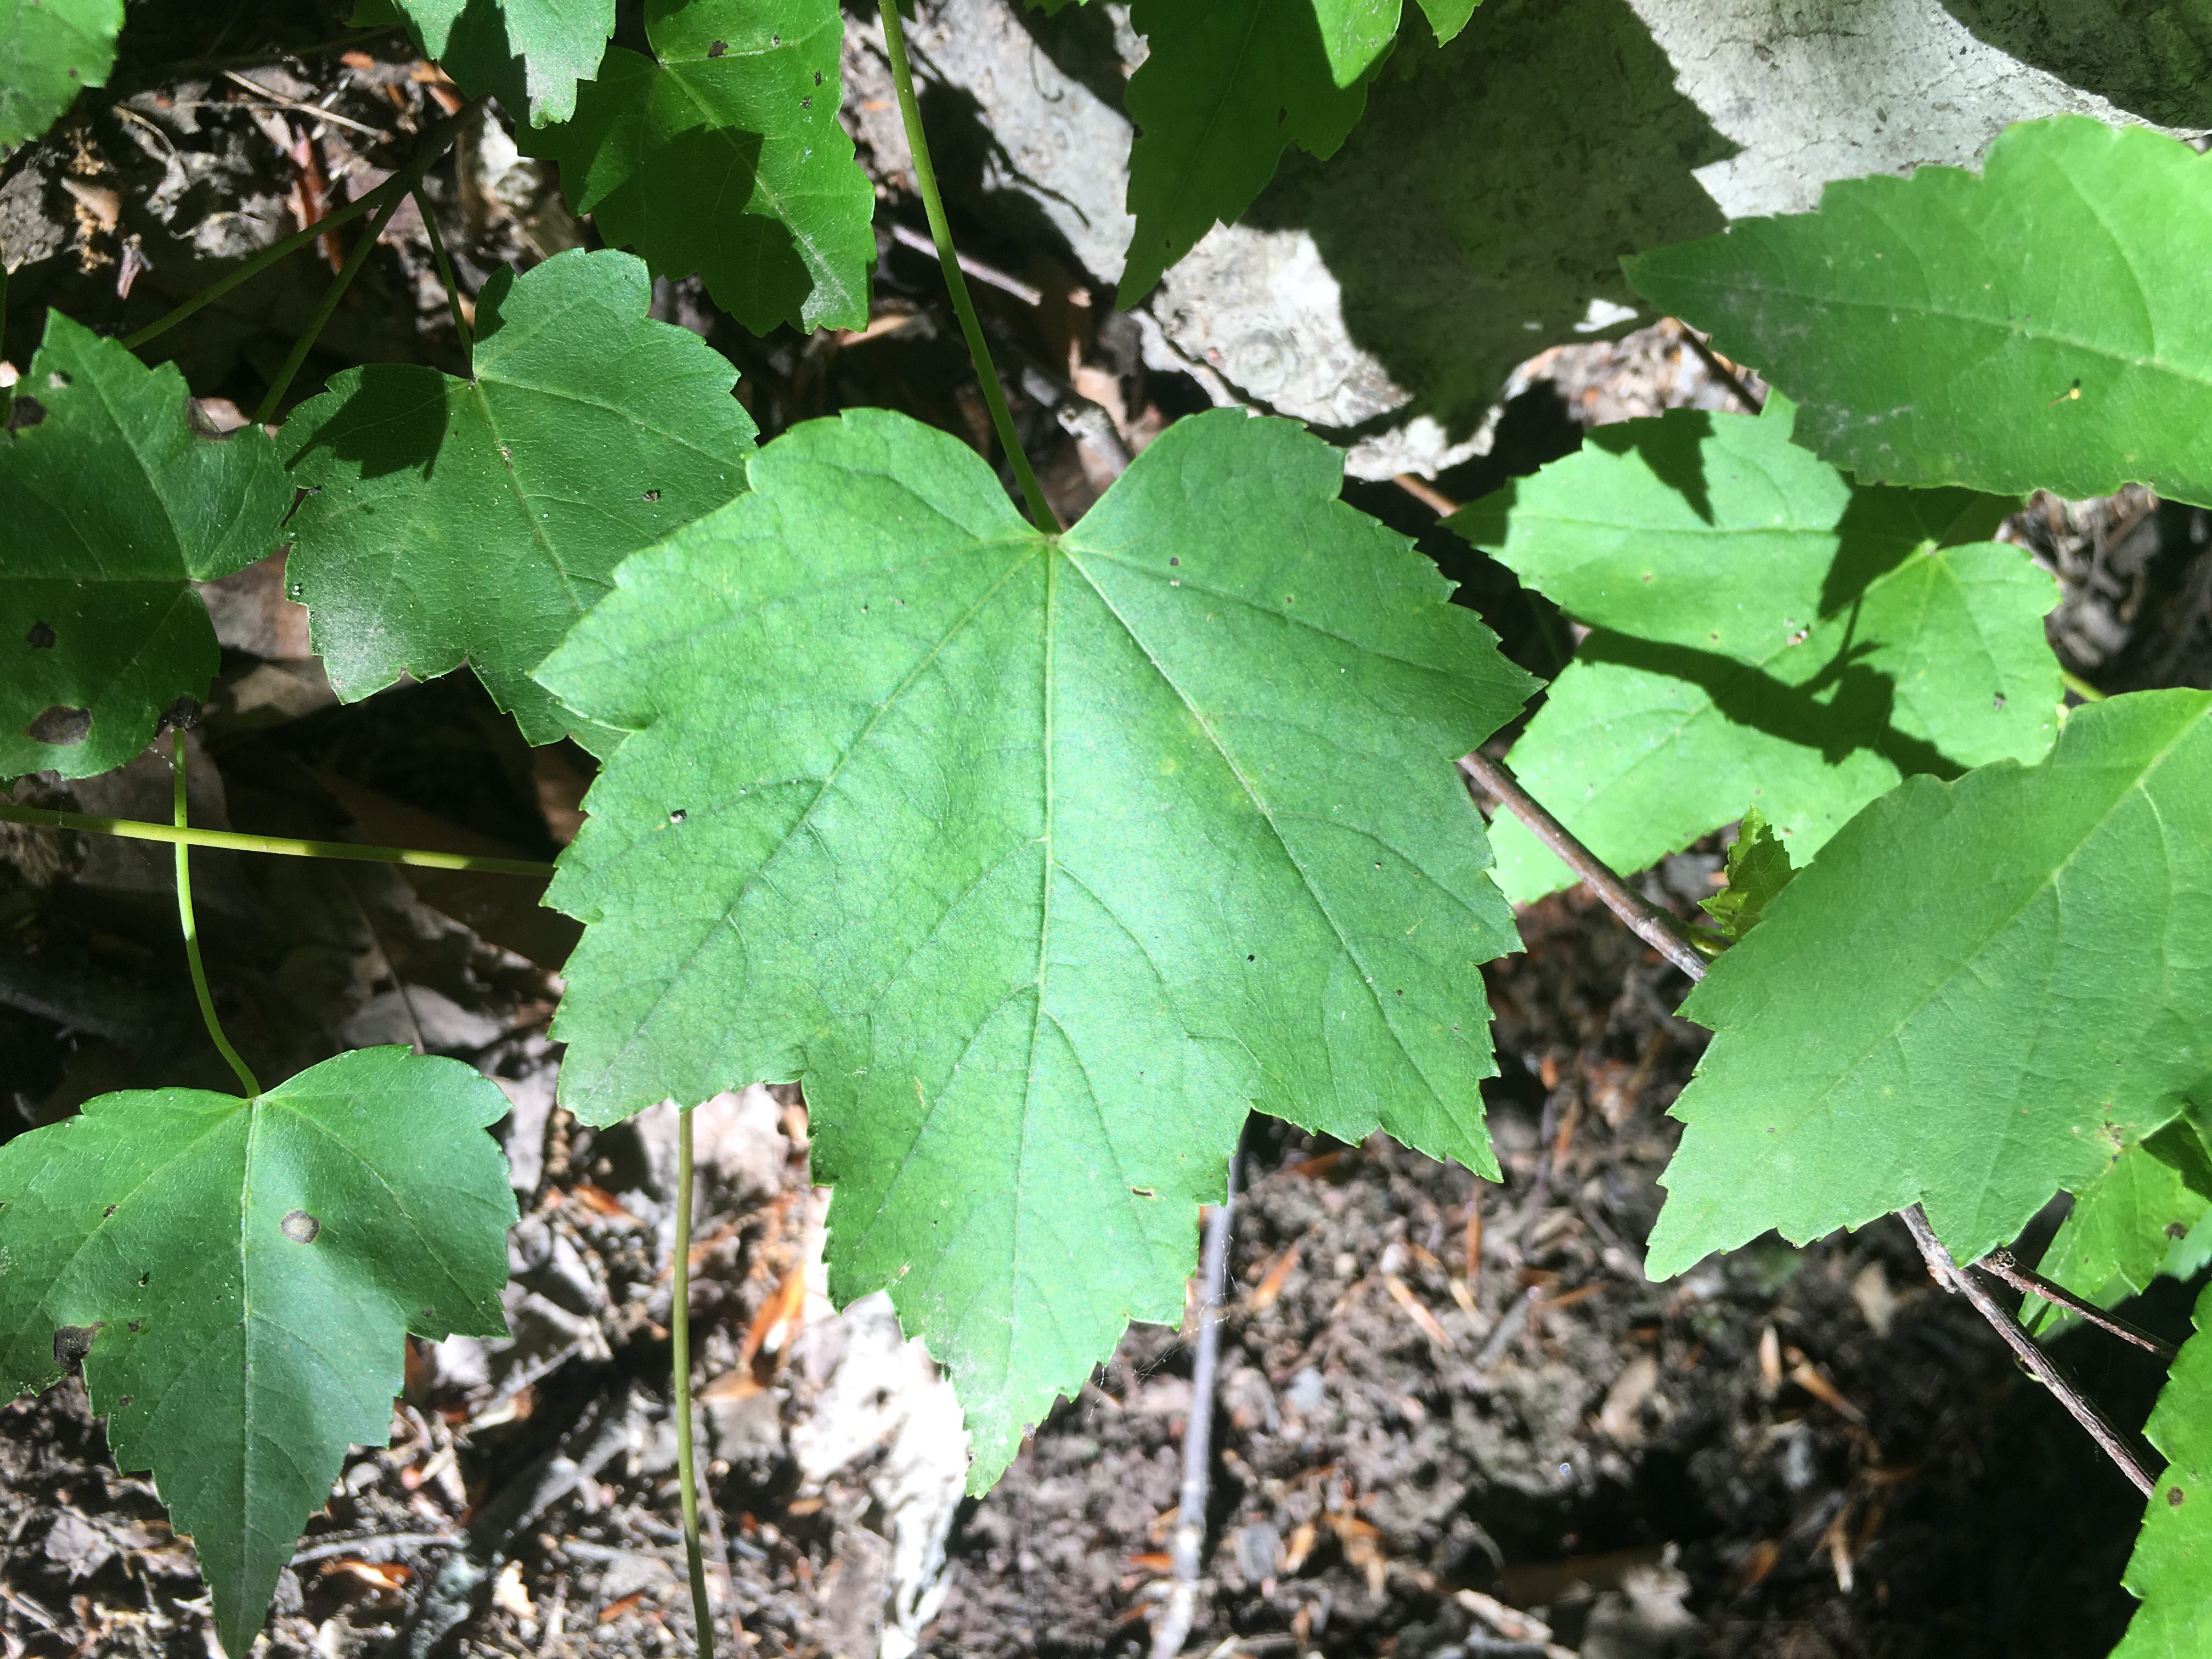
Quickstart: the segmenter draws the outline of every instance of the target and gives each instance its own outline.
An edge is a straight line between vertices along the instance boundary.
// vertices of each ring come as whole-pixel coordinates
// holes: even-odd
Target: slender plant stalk
[[[473,357],[473,335],[465,318],[462,300],[453,267],[430,205],[418,185],[411,193],[420,213],[436,266],[447,295],[453,325],[464,354]]]
[[[678,1114],[677,1192],[672,1268],[671,1334],[682,1522],[700,1659],[713,1659],[714,1621],[702,1551],[695,1458],[688,1299],[692,1219],[694,1125],[691,1109],[684,1108]]]
[[[269,387],[253,418],[258,426],[272,421],[288,388],[356,277],[364,266],[406,197],[406,193],[395,194],[376,215],[327,289],[307,328],[301,333]]]
[[[101,817],[0,802],[0,822],[113,836],[128,839],[270,854],[400,865],[416,867],[551,878],[555,866],[535,861],[342,842],[334,842],[186,828],[181,819],[174,825]]]
[[[1478,752],[1463,757],[1458,764],[1471,789],[1477,783],[1517,817],[1574,872],[1623,923],[1692,979],[1702,978],[1705,970],[1704,942],[1694,939],[1674,917],[1644,900],[1520,786],[1509,769]]]
[[[1979,1270],[2018,1290],[2064,1308],[2106,1333],[2154,1354],[2170,1364],[2178,1356],[2179,1349],[2033,1271],[2021,1267],[2008,1250],[1999,1250],[1973,1265]]]
[[[916,189],[921,198],[941,268],[1000,443],[1008,456],[1031,521],[1048,535],[1062,529],[1020,444],[1001,384],[990,355],[953,242],[921,120],[897,0],[884,0],[879,10],[904,128],[908,139]]]
[[[2061,667],[2059,673],[2063,687],[2087,702],[2097,702],[2107,700],[2108,695],[2072,671]]]
[[[248,1098],[258,1097],[262,1088],[228,1037],[219,1023],[204,967],[191,889],[190,843],[181,837],[187,825],[187,763],[185,731],[179,726],[173,736],[174,823],[180,834],[175,848],[175,883],[179,911],[190,974],[204,1022],[215,1045],[240,1080]]]
[[[2054,1395],[2137,1490],[2148,1498],[2156,1484],[2117,1431],[2079,1390],[2056,1362],[1971,1275],[1960,1270],[1929,1223],[1920,1205],[1915,1204],[1899,1212],[1935,1279],[1945,1289],[1963,1295],[2005,1341],[2025,1369]]]
[[[1933,1231],[1919,1203],[1898,1212],[1914,1239],[1933,1278],[1942,1288],[1962,1295],[2013,1352],[2025,1369],[2054,1395],[2132,1485],[2148,1497],[2155,1484],[2119,1434],[2063,1371],[1972,1275],[1961,1270]],[[1478,755],[1464,757],[1460,763],[1471,785],[1477,780],[1576,871],[1626,926],[1668,955],[1693,981],[1702,981],[1707,971],[1706,963],[1677,938],[1672,941],[1680,954],[1668,949],[1667,933],[1671,920],[1635,895],[1615,872],[1586,848],[1525,792],[1503,767]]]
[[[430,130],[406,167],[362,197],[332,210],[313,225],[278,242],[197,293],[167,313],[123,340],[124,346],[135,351],[215,301],[356,217],[386,209],[408,195],[459,136],[474,106],[470,105]]]

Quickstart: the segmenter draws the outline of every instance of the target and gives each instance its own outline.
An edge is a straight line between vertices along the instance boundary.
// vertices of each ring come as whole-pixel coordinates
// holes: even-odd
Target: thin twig
[[[1152,1634],[1152,1659],[1176,1659],[1194,1626],[1205,1540],[1212,1457],[1211,1432],[1218,1352],[1219,1311],[1224,1297],[1240,1157],[1231,1153],[1224,1204],[1207,1208],[1190,1407],[1183,1437],[1183,1467],[1176,1528],[1170,1547],[1173,1581]]]
[[[0,802],[0,821],[163,843],[289,856],[321,858],[447,870],[506,873],[545,878],[555,874],[555,866],[535,861],[212,830],[85,814]]]
[[[2007,1343],[2025,1368],[2052,1393],[2145,1498],[2154,1492],[2154,1482],[2118,1431],[2078,1390],[2054,1361],[1970,1275],[1961,1271],[1934,1231],[1921,1206],[1916,1203],[1899,1212],[1937,1283],[1965,1297]]]
[[[954,246],[920,116],[902,21],[896,4],[879,8],[889,59],[909,149],[916,191],[921,197],[945,279],[1002,448],[1006,453],[1032,523],[1049,536],[1061,529],[1020,441]]]
[[[1021,300],[1031,307],[1042,306],[1044,297],[1042,289],[963,252],[957,256],[959,266],[967,275]],[[936,246],[927,236],[895,221],[890,227],[891,238],[902,246],[931,257],[936,257]]]
[[[692,1110],[684,1108],[678,1112],[677,1188],[670,1326],[680,1499],[684,1547],[696,1622],[696,1644],[699,1659],[713,1659],[714,1624],[701,1545],[694,1442],[693,1400],[690,1381],[689,1273],[693,1214],[694,1135]]]
[[[1393,476],[1392,482],[1403,491],[1428,507],[1441,518],[1448,518],[1458,512],[1462,505],[1445,495],[1431,482],[1410,472],[1401,472]]]
[[[349,129],[381,142],[393,139],[395,134],[315,105],[282,94],[233,70],[225,70],[224,77],[254,95],[266,100],[279,108],[305,113],[341,127]]]
[[[1514,815],[1571,868],[1630,929],[1692,979],[1702,979],[1706,963],[1676,920],[1638,894],[1518,784],[1504,765],[1477,752],[1462,757],[1458,763],[1471,790],[1478,783]]]
[[[2021,1267],[2008,1250],[1999,1250],[1974,1264],[1976,1267],[2018,1290],[2067,1309],[2108,1333],[2148,1351],[2171,1364],[2178,1356],[2179,1349],[2093,1304],[2035,1272]]]
[[[1754,395],[1738,373],[1712,349],[1708,341],[1695,330],[1682,324],[1683,337],[1710,373],[1723,384],[1749,413],[1758,415],[1763,411],[1763,401]]]

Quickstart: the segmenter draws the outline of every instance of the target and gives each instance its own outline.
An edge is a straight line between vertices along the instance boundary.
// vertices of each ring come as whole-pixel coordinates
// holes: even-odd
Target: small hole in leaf
[[[1256,955],[1248,954],[1248,962],[1256,961]]]
[[[90,710],[57,704],[48,708],[27,725],[24,734],[36,743],[57,746],[72,746],[86,740],[94,721]]]
[[[62,371],[50,371],[48,377],[48,383],[50,389],[58,390],[68,388],[72,383],[71,377]]]
[[[148,1285],[150,1277],[150,1272],[141,1274],[137,1281],[138,1287],[143,1288]]]
[[[117,1402],[116,1410],[119,1411],[127,1410],[132,1402],[133,1396],[126,1395],[120,1397]]]
[[[652,503],[658,502],[661,498],[661,491],[656,488],[644,491],[643,499],[646,502]]]
[[[77,1369],[92,1348],[100,1324],[96,1323],[91,1327],[64,1326],[56,1328],[53,1340],[53,1352],[56,1362],[70,1370]]]
[[[44,421],[47,412],[44,405],[33,398],[20,396],[13,400],[4,422],[6,432],[11,435],[20,430],[39,424]]]
[[[672,823],[683,823],[688,816],[686,810],[679,808],[671,810],[668,815],[669,820]]]
[[[33,650],[52,649],[58,642],[58,635],[51,625],[43,621],[35,621],[26,635],[27,644]]]
[[[319,1233],[320,1224],[318,1219],[303,1210],[296,1209],[284,1215],[280,1224],[281,1230],[287,1238],[301,1244],[313,1243]]]

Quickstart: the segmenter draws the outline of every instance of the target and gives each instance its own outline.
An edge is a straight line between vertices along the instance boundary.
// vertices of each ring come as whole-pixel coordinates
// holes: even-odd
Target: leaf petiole
[[[174,819],[179,835],[175,845],[175,877],[178,907],[190,974],[202,1017],[213,1042],[239,1079],[248,1099],[258,1098],[262,1091],[259,1084],[222,1030],[215,1010],[200,950],[191,895],[189,861],[191,842],[183,836],[187,829],[187,771],[185,730],[180,726],[173,733]]]
[[[943,274],[999,438],[1012,467],[1030,519],[1043,533],[1056,534],[1063,528],[1051,507],[1020,441],[955,248],[921,119],[896,0],[885,0],[879,10],[902,120],[909,144],[917,193],[921,196]]]
[[[0,802],[0,822],[119,836],[123,838],[289,856],[324,858],[439,869],[502,873],[550,878],[553,865],[528,860],[203,830],[134,820],[120,819]]]
[[[312,225],[276,243],[196,294],[166,314],[123,340],[124,347],[135,351],[216,300],[354,218],[385,209],[405,198],[457,138],[474,106],[471,103],[431,130],[406,167],[360,198],[333,209]]]
[[[419,185],[411,192],[422,221],[434,259],[447,293],[456,332],[464,356],[473,356],[473,337],[464,313],[462,298],[451,263],[430,204]]]

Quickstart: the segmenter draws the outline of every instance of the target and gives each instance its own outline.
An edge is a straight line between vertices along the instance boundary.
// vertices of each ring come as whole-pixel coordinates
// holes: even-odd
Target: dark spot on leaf
[[[1248,954],[1248,962],[1256,961],[1256,955]]]
[[[1279,106],[1279,113],[1278,117],[1279,124],[1287,119],[1287,106]]]
[[[2169,1489],[2166,1495],[2166,1500],[2171,1507],[2179,1508],[2185,1503],[2185,1496],[2184,1489],[2177,1486]]]
[[[102,1213],[103,1219],[112,1216],[116,1212],[118,1206],[111,1204],[104,1208]]]
[[[685,821],[688,815],[686,810],[679,808],[671,810],[668,815],[671,823],[680,823]]]
[[[320,1231],[320,1224],[318,1219],[303,1210],[295,1209],[283,1218],[280,1226],[285,1237],[295,1243],[305,1244],[314,1241]]]
[[[185,695],[177,699],[163,711],[157,722],[156,732],[157,737],[176,730],[189,730],[199,726],[204,712],[203,706],[192,696]]]
[[[150,1272],[142,1273],[137,1281],[138,1287],[143,1288],[148,1285],[150,1277]]]
[[[2164,1229],[2165,1236],[2171,1240],[2178,1240],[2187,1236],[2189,1229],[2185,1224],[2177,1222],[2167,1224]]]
[[[133,1396],[126,1395],[118,1398],[115,1409],[118,1411],[128,1410],[132,1401]]]
[[[710,44],[707,52],[707,57],[711,59],[718,59],[726,54],[728,49],[726,41],[716,40]]]
[[[780,48],[781,44],[780,33],[774,33],[771,37],[771,43],[773,47]]]
[[[1171,567],[1179,567],[1180,561],[1178,556],[1171,556],[1169,562]]]
[[[127,1322],[126,1329],[132,1334],[138,1334],[143,1328],[143,1322],[139,1320],[134,1320]]]
[[[1156,1188],[1132,1186],[1130,1189],[1132,1194],[1147,1199],[1153,1199],[1157,1197]]]
[[[71,1371],[78,1369],[91,1349],[101,1322],[89,1327],[64,1326],[56,1328],[53,1340],[53,1352],[57,1363]]]
[[[58,636],[52,626],[43,621],[35,621],[25,637],[30,648],[36,650],[52,649],[58,642]]]
[[[811,110],[811,99],[810,95],[802,97],[801,106],[803,110]]]
[[[822,71],[817,70],[813,73],[813,82],[817,88],[823,84],[823,77]]]
[[[91,730],[93,717],[88,709],[57,704],[48,708],[26,726],[25,735],[35,742],[58,746],[70,746],[83,742]]]
[[[657,489],[645,490],[642,500],[649,503],[658,502],[661,498],[661,492]]]
[[[20,430],[37,425],[44,421],[47,412],[46,407],[35,398],[20,395],[12,401],[5,422],[5,431],[11,435]]]

